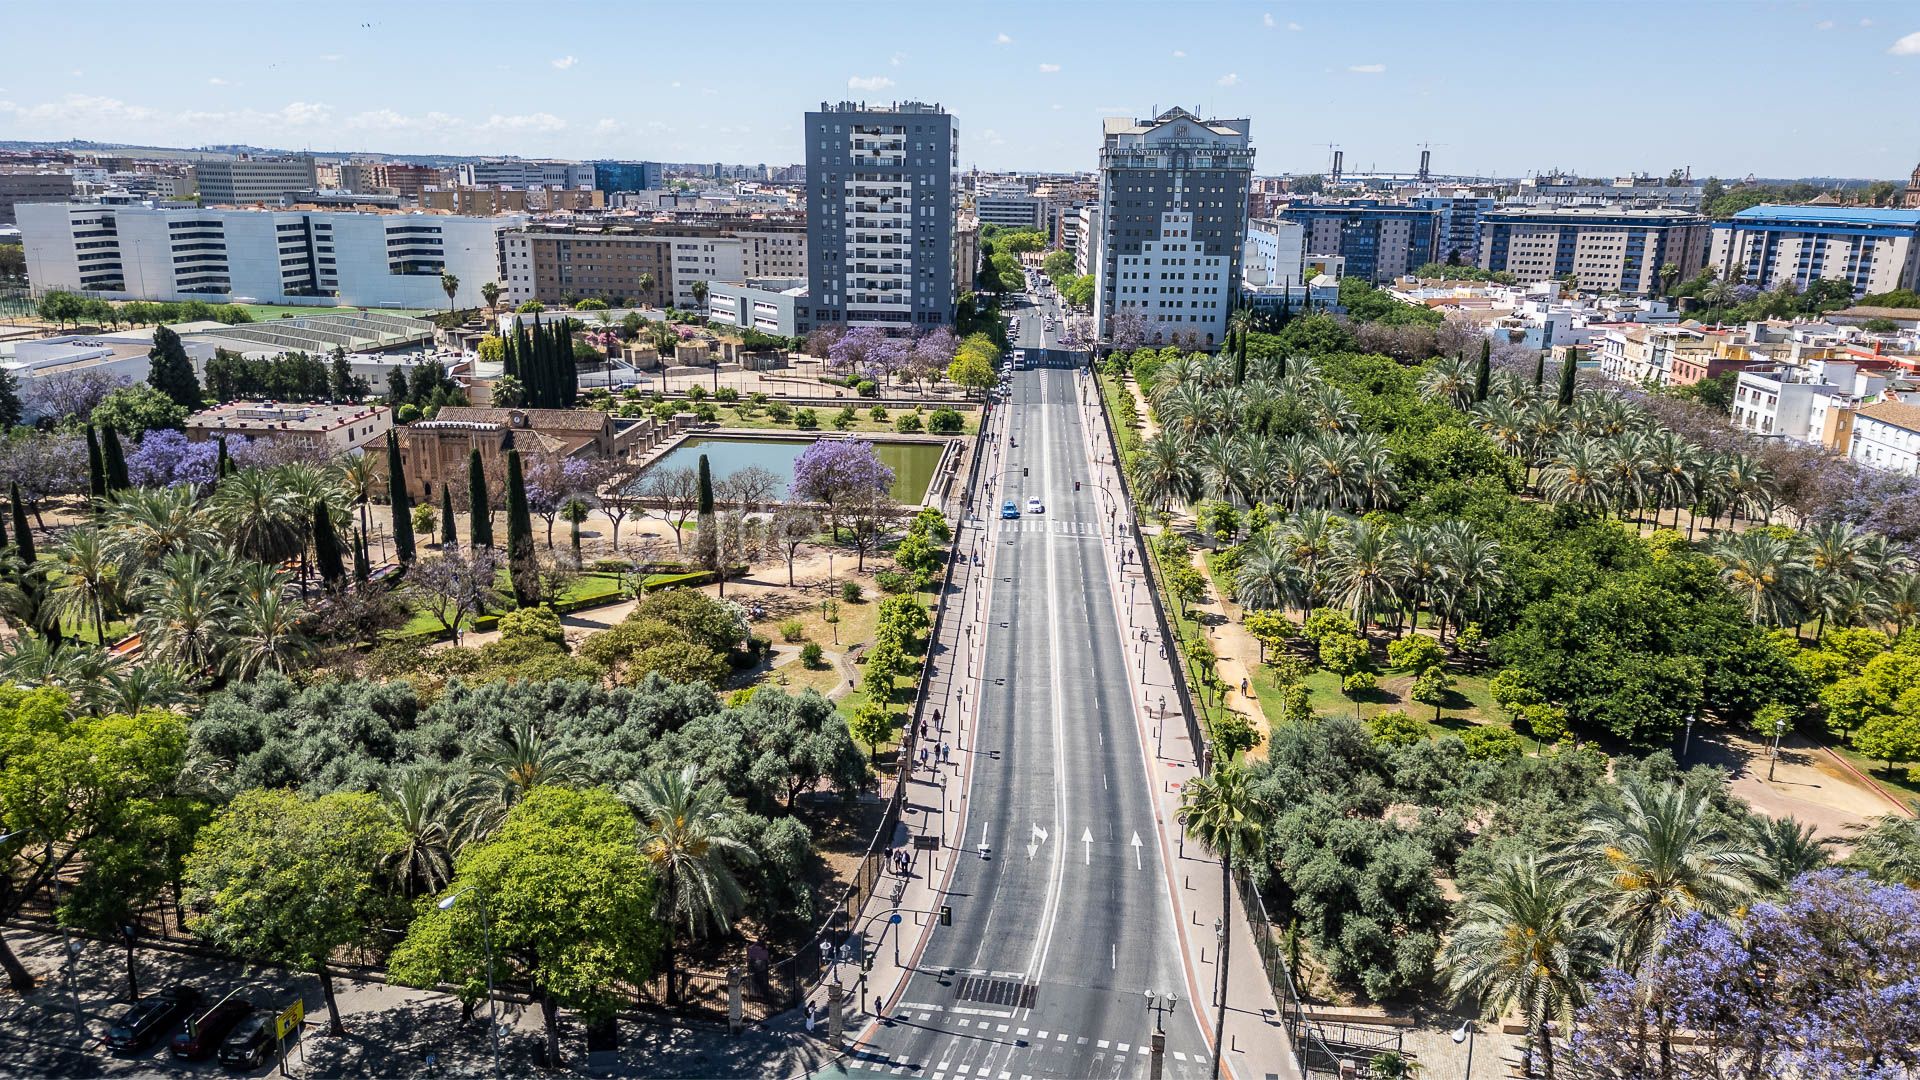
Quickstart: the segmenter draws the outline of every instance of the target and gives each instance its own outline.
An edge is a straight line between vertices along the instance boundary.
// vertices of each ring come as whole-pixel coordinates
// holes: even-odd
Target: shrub
[[[851,428],[857,420],[857,412],[853,406],[849,405],[842,408],[837,412],[833,421],[833,426],[838,430],[845,431]]]
[[[794,415],[794,422],[797,429],[804,430],[816,430],[820,424],[817,412],[811,408],[800,408]]]
[[[916,412],[902,413],[895,421],[895,430],[900,433],[920,433],[923,427],[921,415]]]
[[[396,421],[402,424],[410,424],[419,420],[421,416],[421,412],[418,406],[410,402],[402,404],[396,414]]]
[[[1459,737],[1465,745],[1468,756],[1478,760],[1498,760],[1520,757],[1525,751],[1525,741],[1521,736],[1506,728],[1488,725],[1479,725],[1462,732]]]
[[[1444,661],[1444,651],[1435,640],[1421,634],[1411,634],[1390,643],[1387,650],[1388,659],[1391,666],[1404,671],[1423,672],[1429,668],[1439,665]]]
[[[811,640],[802,645],[799,655],[802,664],[809,669],[817,669],[823,665],[823,650],[820,644]]]
[[[878,387],[874,381],[864,379],[857,382],[854,387],[858,395],[862,397],[877,397]]]
[[[944,407],[929,414],[926,426],[929,433],[948,435],[961,433],[964,429],[964,417],[956,410]]]
[[[889,416],[888,410],[883,405],[874,405],[869,411],[868,415],[871,420],[875,422],[884,422],[888,420]]]
[[[804,626],[798,619],[789,619],[780,623],[778,628],[783,640],[790,643],[802,640],[804,636]]]
[[[1428,725],[1423,721],[1412,717],[1402,711],[1394,710],[1380,713],[1366,720],[1365,725],[1375,741],[1392,746],[1414,745],[1425,740],[1428,735]]]
[[[785,423],[792,415],[792,411],[786,403],[774,401],[767,405],[767,411],[769,418],[776,422]]]
[[[882,591],[891,594],[906,592],[911,588],[912,583],[908,575],[893,570],[881,570],[876,575],[877,584]]]
[[[543,607],[515,609],[505,613],[498,620],[497,627],[502,641],[514,641],[524,639],[544,642],[557,645],[565,645],[565,633],[559,618],[555,612]]]
[[[727,386],[719,389],[715,394],[716,399],[721,402],[728,403],[733,403],[738,401],[740,397],[738,390],[733,387]]]
[[[687,391],[687,397],[690,402],[699,402],[705,399],[708,395],[708,391],[702,386],[696,384],[689,387]]]
[[[718,416],[717,408],[713,404],[706,402],[699,402],[694,407],[694,412],[702,422],[710,423],[716,421]]]
[[[413,531],[417,534],[431,534],[437,526],[437,515],[435,510],[432,506],[423,504],[414,507],[412,511],[412,521]]]
[[[842,583],[840,591],[841,597],[846,603],[858,603],[863,600],[864,590],[858,581],[848,580]]]

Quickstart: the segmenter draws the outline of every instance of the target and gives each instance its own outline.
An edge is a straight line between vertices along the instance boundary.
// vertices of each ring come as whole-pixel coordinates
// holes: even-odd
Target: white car
[[[1025,512],[1028,514],[1044,514],[1044,505],[1038,497],[1031,497],[1026,502],[1026,508]]]

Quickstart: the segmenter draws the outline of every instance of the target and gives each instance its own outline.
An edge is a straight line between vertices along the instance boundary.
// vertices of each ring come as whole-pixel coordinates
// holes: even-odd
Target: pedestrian
[[[933,721],[936,726],[940,726],[942,722],[942,711],[937,707],[933,712]],[[925,729],[923,724],[922,730],[922,734],[925,735]]]
[[[943,742],[941,745],[941,754],[943,759],[949,763],[952,761],[950,747],[948,743]]]
[[[1241,684],[1241,692],[1243,696],[1249,696],[1249,683],[1247,679],[1243,677]]]
[[[924,768],[927,763],[927,749],[923,747],[918,750],[918,767]]]

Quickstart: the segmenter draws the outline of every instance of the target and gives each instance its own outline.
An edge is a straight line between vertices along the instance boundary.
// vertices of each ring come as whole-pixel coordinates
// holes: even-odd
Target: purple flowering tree
[[[856,327],[841,334],[829,344],[827,352],[827,364],[833,371],[844,373],[858,373],[864,369],[870,353],[887,341],[886,335],[874,327]]]
[[[212,485],[216,478],[218,443],[212,440],[190,443],[184,433],[169,429],[156,429],[145,434],[126,460],[129,477],[135,485],[143,487],[169,487],[187,485],[203,490]],[[229,443],[230,454],[235,449],[234,443]],[[234,442],[243,443],[248,441],[241,439]]]
[[[908,367],[912,350],[912,342],[904,338],[882,336],[868,351],[859,368],[860,375],[877,383],[884,385]]]
[[[822,439],[813,443],[796,459],[792,492],[797,498],[826,505],[834,537],[838,538],[840,508],[855,503],[864,495],[890,493],[894,478],[894,471],[880,460],[872,443],[862,440]]]
[[[105,372],[94,370],[28,380],[22,391],[23,418],[30,423],[45,419],[60,420],[70,417],[86,422],[93,411],[112,391],[128,384],[128,380]]]
[[[30,511],[40,520],[43,500],[52,497],[82,493],[87,489],[87,456],[83,438],[73,435],[18,429],[0,439],[0,486],[19,485]],[[38,522],[44,528],[44,519]]]
[[[941,327],[924,334],[913,342],[904,370],[901,374],[920,385],[939,379],[953,359],[959,347],[959,338],[949,329]]]
[[[1615,970],[1604,977],[1579,1015],[1561,1073],[1582,1080],[1660,1077],[1682,1080],[1780,1076],[1826,1080],[1907,1078],[1920,1063],[1920,891],[1835,869],[1802,876],[1782,901],[1757,903],[1742,920],[1722,920],[1695,913],[1677,919],[1662,949],[1634,976]]]
[[[1136,309],[1128,307],[1117,308],[1109,318],[1108,327],[1108,344],[1110,349],[1121,351],[1133,350],[1146,342],[1149,328],[1146,318]]]

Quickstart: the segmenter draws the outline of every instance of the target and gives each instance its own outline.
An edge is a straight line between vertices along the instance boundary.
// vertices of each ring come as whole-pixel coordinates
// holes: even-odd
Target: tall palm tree
[[[499,282],[489,281],[482,284],[479,289],[484,301],[487,305],[490,313],[497,310],[498,301],[503,289]]]
[[[1646,501],[1650,454],[1645,434],[1637,431],[1627,431],[1616,434],[1599,436],[1605,452],[1603,467],[1609,489],[1614,493],[1615,502],[1623,520],[1629,508],[1643,508]]]
[[[1492,397],[1475,408],[1474,422],[1476,427],[1490,438],[1508,456],[1520,456],[1527,445],[1524,413],[1508,400]]]
[[[1314,417],[1316,429],[1328,433],[1350,433],[1358,429],[1359,416],[1343,393],[1330,382],[1315,385],[1307,396],[1308,406]]]
[[[1236,861],[1249,862],[1260,851],[1265,809],[1252,789],[1248,771],[1240,762],[1216,762],[1208,776],[1189,781],[1182,793],[1178,815],[1184,832],[1220,861],[1223,911],[1230,913],[1232,909],[1232,875]],[[1220,999],[1217,1012],[1212,1077],[1219,1078],[1229,977],[1231,930],[1221,937],[1217,975]]]
[[[0,677],[15,685],[58,687],[69,691],[77,703],[87,711],[96,712],[104,698],[105,681],[117,666],[120,660],[99,647],[76,643],[55,646],[45,635],[23,634],[0,642]]]
[[[1440,600],[1443,616],[1451,618],[1457,629],[1489,605],[1493,593],[1505,584],[1506,578],[1502,565],[1500,544],[1495,540],[1483,534],[1467,521],[1453,519],[1437,523],[1431,530],[1438,582],[1435,591]]]
[[[1571,877],[1544,866],[1534,854],[1509,857],[1469,889],[1442,955],[1442,964],[1449,974],[1449,990],[1455,1000],[1478,999],[1482,1016],[1492,1020],[1518,1009],[1532,1038],[1537,1038],[1546,1077],[1555,1076],[1554,1049],[1548,1021],[1569,1022],[1589,980],[1604,968],[1609,948],[1596,895]]]
[[[1301,582],[1303,610],[1310,610],[1319,604],[1321,576],[1324,566],[1332,556],[1337,538],[1342,530],[1341,517],[1324,510],[1307,510],[1290,516],[1280,531],[1281,540],[1289,557],[1302,568]]]
[[[1807,610],[1818,613],[1817,638],[1823,634],[1827,620],[1848,584],[1878,577],[1885,567],[1880,562],[1887,557],[1885,549],[1872,543],[1872,535],[1846,521],[1818,522],[1803,530],[1807,566],[1802,583],[1806,591]]]
[[[1390,610],[1396,598],[1398,583],[1404,579],[1405,554],[1392,528],[1364,519],[1355,519],[1341,532],[1336,534],[1329,570],[1340,602],[1363,630],[1376,614]]]
[[[1447,405],[1464,411],[1472,406],[1476,384],[1476,369],[1462,358],[1441,356],[1431,360],[1422,373],[1418,382],[1419,392],[1428,400]]]
[[[1612,487],[1608,453],[1604,444],[1597,439],[1569,437],[1547,460],[1539,479],[1542,492],[1550,501],[1570,503],[1603,511],[1610,509],[1615,504],[1616,494]]]
[[[1255,538],[1242,547],[1243,554],[1234,578],[1234,596],[1247,608],[1256,610],[1282,608],[1302,598],[1300,566],[1286,549],[1283,541],[1269,535]]]
[[[449,301],[449,314],[453,315],[456,297],[461,283],[458,276],[444,269],[440,275],[440,284]]]
[[[52,598],[55,609],[61,614],[92,626],[96,640],[104,644],[107,608],[117,596],[119,578],[118,569],[105,539],[96,528],[79,528],[69,532],[53,550],[54,578]]]
[[[224,536],[242,556],[271,565],[282,563],[304,548],[303,514],[281,481],[278,470],[248,469],[228,478],[219,485],[208,504],[209,514]]]
[[[1795,600],[1801,578],[1807,571],[1808,565],[1797,543],[1766,531],[1749,530],[1723,537],[1712,547],[1712,554],[1721,563],[1723,580],[1745,601],[1752,620],[1765,625],[1782,625],[1798,621],[1799,614]]]
[[[415,765],[397,773],[380,792],[382,804],[392,824],[405,836],[405,842],[388,857],[387,870],[404,895],[410,897],[437,893],[452,879],[453,859],[458,849],[458,790],[445,774],[430,767]]]
[[[144,581],[133,597],[141,611],[135,623],[146,656],[196,674],[216,672],[223,660],[235,609],[231,556],[219,560],[195,549],[172,552]]]
[[[130,580],[163,562],[171,553],[202,550],[211,545],[216,533],[209,525],[198,496],[188,484],[162,488],[131,488],[112,494],[101,515],[101,527],[113,556],[122,568],[122,580]]]
[[[1211,432],[1196,439],[1193,446],[1195,479],[1201,494],[1206,497],[1234,503],[1241,493],[1243,484],[1243,456],[1238,442],[1231,436],[1218,432]]]
[[[1605,875],[1601,894],[1616,941],[1616,960],[1632,972],[1660,945],[1675,916],[1694,910],[1716,915],[1729,913],[1752,897],[1764,875],[1763,863],[1747,842],[1714,822],[1707,793],[1697,787],[1653,781],[1630,775],[1619,784],[1619,803],[1603,802],[1594,808],[1582,833],[1566,854],[1578,866],[1588,866]]]
[[[653,274],[644,271],[637,280],[637,284],[642,295],[644,304],[652,305],[653,301],[653,292],[656,282]]]
[[[101,693],[102,706],[109,712],[131,715],[148,710],[166,710],[195,702],[197,698],[191,691],[183,674],[176,668],[160,663],[148,663],[137,666],[104,672]]]
[[[1270,455],[1266,480],[1269,489],[1285,508],[1291,511],[1300,510],[1308,494],[1312,489],[1317,457],[1303,439],[1293,438],[1279,443]]]
[[[1655,499],[1655,524],[1658,525],[1659,511],[1670,503],[1674,509],[1674,524],[1677,529],[1680,508],[1692,499],[1693,481],[1698,469],[1700,457],[1698,450],[1689,442],[1674,432],[1663,430],[1651,435],[1646,446],[1646,477],[1648,486]]]
[[[267,671],[285,673],[298,669],[312,654],[313,644],[307,632],[310,614],[298,600],[289,597],[279,588],[264,591],[237,589],[224,647],[227,670],[237,679],[250,680]]]
[[[569,785],[583,777],[583,769],[578,759],[542,736],[528,718],[515,719],[504,734],[491,739],[474,754],[470,774],[461,796],[462,840],[481,840],[495,832],[507,814],[528,792],[541,785]]]
[[[757,858],[750,847],[727,833],[733,809],[720,789],[699,783],[697,767],[688,764],[677,770],[649,769],[621,792],[638,817],[639,846],[661,882],[661,915],[667,923],[666,987],[668,1003],[678,1003],[674,956],[680,928],[696,936],[709,928],[725,933],[745,899],[730,863],[752,864]]]
[[[1312,466],[1309,485],[1309,502],[1319,508],[1347,509],[1355,504],[1363,487],[1365,467],[1353,449],[1352,442],[1336,433],[1329,433],[1310,440],[1307,444]]]
[[[1801,875],[1823,868],[1832,861],[1834,844],[1831,840],[1818,836],[1813,826],[1801,823],[1790,816],[1778,818],[1757,815],[1752,819],[1749,839],[1758,855],[1761,866],[1757,879],[1766,891],[1776,895],[1784,893],[1789,885]]]
[[[1191,457],[1192,442],[1170,429],[1159,432],[1144,443],[1132,466],[1132,479],[1140,498],[1151,505],[1164,508],[1176,500],[1190,498],[1196,486]]]
[[[1920,622],[1920,572],[1906,571],[1893,575],[1881,583],[1882,597],[1887,609],[1887,616],[1896,632],[1907,629]]]
[[[1194,381],[1185,381],[1173,384],[1155,398],[1154,408],[1157,417],[1166,428],[1187,435],[1196,435],[1213,427],[1217,406],[1214,395]]]
[[[356,453],[341,458],[336,466],[346,501],[358,509],[361,536],[370,536],[369,519],[369,503],[373,495],[384,483],[384,471],[376,462],[375,455]]]

